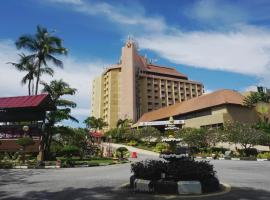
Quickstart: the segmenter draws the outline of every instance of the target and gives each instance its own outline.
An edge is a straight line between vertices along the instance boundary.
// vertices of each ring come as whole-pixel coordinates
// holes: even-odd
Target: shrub
[[[22,161],[24,165],[25,162],[25,150],[27,146],[30,146],[34,144],[34,142],[32,138],[30,137],[22,137],[24,138],[20,138],[17,140],[16,141],[17,144],[22,147]]]
[[[168,148],[168,144],[164,143],[157,143],[155,147],[155,151],[159,153],[164,151]]]
[[[246,149],[238,149],[239,154],[242,156],[250,157],[251,156],[255,156],[255,158],[258,154],[258,152],[256,148],[248,148]]]
[[[131,166],[131,170],[137,178],[140,178],[150,180],[156,180],[160,179],[161,175],[161,173],[165,173],[166,175],[166,179],[169,180],[179,181],[180,180],[201,180],[206,179],[211,177],[215,177],[216,172],[214,171],[213,166],[207,161],[182,160],[180,160],[172,162],[167,162],[155,160],[147,160],[145,161],[137,162],[132,164]]]
[[[81,150],[77,147],[72,145],[66,145],[66,147],[65,145],[61,151],[64,156],[68,158],[73,157],[71,156],[77,155],[80,151]]]
[[[130,146],[137,146],[137,141],[133,140],[132,140],[127,144]]]
[[[124,154],[127,153],[128,153],[128,149],[125,147],[120,147],[116,149],[116,152],[120,159],[123,159],[124,158]]]
[[[135,174],[134,175],[136,178],[150,180],[157,180],[161,178],[161,173],[165,173],[166,171],[166,164],[164,161],[154,160],[147,160],[143,161],[134,163],[131,164],[131,172]]]
[[[202,188],[202,192],[204,193],[208,193],[212,192],[217,191],[220,189],[220,185],[219,181],[216,177],[212,176],[214,177],[205,178],[207,179],[200,180]]]
[[[214,177],[216,172],[214,170],[212,165],[207,161],[203,161],[185,160],[182,160],[178,161],[172,162],[168,164],[168,169],[167,173],[176,181],[183,180],[201,180],[206,179],[212,177]]]
[[[259,153],[257,156],[257,158],[262,159],[270,159],[270,152],[265,152],[263,153]]]

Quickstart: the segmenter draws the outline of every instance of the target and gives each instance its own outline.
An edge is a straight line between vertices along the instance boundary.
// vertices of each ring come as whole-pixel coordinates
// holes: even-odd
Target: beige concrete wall
[[[120,80],[121,78],[120,97],[121,95],[120,102],[120,118],[124,119],[128,118],[129,119],[135,120],[136,116],[136,99],[135,94],[136,96],[135,90],[136,86],[135,85],[135,73],[134,60],[134,56],[136,49],[135,44],[131,42],[127,42],[125,46],[122,48],[121,65],[121,75]]]
[[[93,116],[97,118],[99,118],[103,115],[102,114],[101,106],[103,102],[102,101],[102,77],[100,76],[95,78],[92,83],[92,91],[91,108],[91,116]]]
[[[185,121],[185,123],[184,127],[201,128],[199,127],[204,126],[215,124],[224,123],[224,114],[227,114],[227,110],[226,108],[222,106],[222,107],[215,108],[212,110],[211,111],[211,115],[207,115],[199,117],[195,117],[190,119],[183,120]]]
[[[229,114],[225,116],[225,120],[228,121],[237,121],[243,123],[249,123],[253,124],[258,122],[259,121],[259,117],[255,110],[251,108],[241,106],[229,105],[227,107],[228,113]]]
[[[220,106],[212,108],[211,109],[211,115],[207,115],[199,117],[194,117],[190,119],[186,119],[184,127],[188,127],[199,128],[202,126],[212,125],[221,123],[232,122],[250,123],[251,124],[258,122],[259,118],[257,114],[254,109],[250,109],[246,107],[235,105],[228,105],[224,106]]]

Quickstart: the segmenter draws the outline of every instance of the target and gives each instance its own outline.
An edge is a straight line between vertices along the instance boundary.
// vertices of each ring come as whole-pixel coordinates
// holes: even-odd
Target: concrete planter
[[[135,191],[146,192],[153,192],[153,185],[152,187],[151,181],[147,180],[139,179],[135,179],[134,184],[134,189]]]
[[[28,169],[28,166],[15,166],[12,168],[17,169]]]
[[[60,166],[45,166],[45,169],[53,169],[60,168]]]
[[[179,181],[178,183],[177,181],[178,189],[178,194],[202,194],[202,190],[201,183],[198,181]]]
[[[268,161],[268,159],[257,159],[257,161]]]

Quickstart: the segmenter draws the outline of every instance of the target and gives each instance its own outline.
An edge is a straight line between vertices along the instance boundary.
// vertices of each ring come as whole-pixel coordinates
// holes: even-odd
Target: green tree
[[[117,126],[116,124],[117,128],[125,128],[130,127],[128,126],[134,122],[130,119],[119,119],[117,122]]]
[[[34,92],[34,79],[37,75],[38,73],[36,67],[35,67],[33,59],[30,58],[32,57],[27,56],[24,54],[19,54],[20,58],[19,63],[15,63],[9,62],[9,64],[13,65],[17,70],[22,72],[26,72],[25,76],[23,77],[21,81],[22,85],[26,84],[27,82],[28,86],[28,94],[29,96],[33,94]],[[50,68],[49,67],[45,67],[40,69],[40,74],[48,74],[52,76],[53,76],[54,71]],[[32,86],[32,91],[31,89]]]
[[[252,107],[256,105],[256,104],[260,102],[264,102],[269,103],[269,97],[266,93],[262,92],[252,92],[251,94],[245,97],[243,101],[244,105],[249,106],[247,107]]]
[[[140,137],[149,144],[151,144],[149,143],[155,140],[158,140],[161,136],[161,134],[159,130],[155,128],[150,126],[145,126],[147,127],[144,127],[140,129],[139,128],[140,133]]]
[[[27,56],[36,63],[34,63],[37,71],[37,73],[35,92],[36,96],[38,92],[38,86],[40,81],[41,71],[42,66],[44,66],[48,67],[48,62],[52,62],[54,65],[62,68],[64,66],[63,65],[62,61],[56,58],[55,55],[66,55],[67,53],[67,49],[62,46],[62,40],[58,37],[53,35],[53,32],[49,32],[46,28],[39,26],[37,26],[37,32],[33,35],[28,35],[30,34],[20,36],[16,43],[15,43],[18,49],[24,49],[31,52],[31,55]]]
[[[109,125],[101,118],[96,118],[92,116],[87,118],[84,120],[84,124],[85,123],[87,128],[96,130],[102,130],[105,126]]]
[[[18,138],[20,139],[16,140],[16,144],[17,144],[22,147],[22,161],[24,165],[25,162],[25,151],[27,147],[33,145],[34,143],[33,139],[29,137],[21,137],[23,138]]]
[[[76,89],[70,87],[68,83],[67,83],[62,80],[53,80],[49,84],[42,82],[41,83],[44,87],[42,91],[47,93],[51,96],[52,100],[52,102],[56,107],[57,109],[53,111],[48,112],[46,116],[47,120],[46,125],[46,134],[44,138],[45,144],[45,156],[49,157],[48,156],[50,152],[50,147],[52,140],[53,135],[57,133],[57,127],[55,127],[55,124],[60,122],[63,120],[71,120],[75,122],[79,121],[71,115],[71,108],[75,108],[76,107],[76,103],[70,100],[69,100],[62,98],[63,96],[70,95],[75,95],[76,91]]]
[[[255,145],[261,144],[260,143],[264,136],[264,133],[260,130],[259,130],[252,126],[248,124],[245,124],[236,122],[234,123],[229,123],[225,124],[223,131],[223,141],[226,142],[230,142],[235,144],[239,144],[243,147],[244,151],[245,152],[249,152],[247,151]]]

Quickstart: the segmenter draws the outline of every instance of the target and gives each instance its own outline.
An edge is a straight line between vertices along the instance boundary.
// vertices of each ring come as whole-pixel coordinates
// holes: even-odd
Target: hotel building
[[[94,79],[92,85],[92,108],[91,115],[98,118],[103,118],[108,124],[110,128],[115,127],[118,120],[121,119],[130,119],[135,122],[145,113],[188,100],[201,95],[204,93],[204,87],[202,83],[189,80],[187,76],[179,72],[175,68],[159,66],[148,61],[146,57],[139,55],[137,50],[136,43],[130,40],[122,48],[122,53],[119,63],[106,69],[101,76]]]

